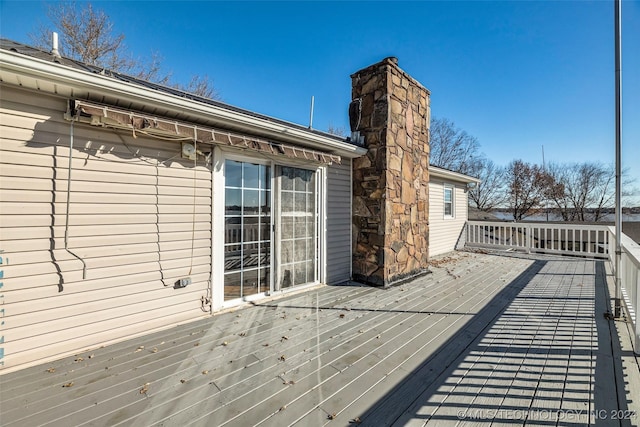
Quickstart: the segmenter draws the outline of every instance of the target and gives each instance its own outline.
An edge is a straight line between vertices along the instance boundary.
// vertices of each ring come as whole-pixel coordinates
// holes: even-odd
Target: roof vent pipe
[[[58,44],[58,33],[53,31],[52,36],[52,48],[51,53],[54,57],[55,59],[59,59],[62,57],[61,56],[58,49],[59,42]]]

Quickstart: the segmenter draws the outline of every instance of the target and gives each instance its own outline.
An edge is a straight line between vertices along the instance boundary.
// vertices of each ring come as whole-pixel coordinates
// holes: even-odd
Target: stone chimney
[[[353,161],[353,219],[354,231],[353,278],[364,283],[386,287],[415,277],[427,272],[428,250],[428,209],[430,94],[428,90],[399,67],[397,58],[391,57],[352,74],[352,102],[349,109],[352,131],[358,131],[369,153]]]

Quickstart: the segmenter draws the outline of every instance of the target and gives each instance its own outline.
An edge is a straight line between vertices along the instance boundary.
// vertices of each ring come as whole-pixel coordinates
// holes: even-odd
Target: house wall
[[[343,157],[341,165],[333,164],[327,168],[327,218],[326,223],[327,235],[327,283],[332,284],[346,281],[351,278],[351,184],[351,160]]]
[[[82,262],[65,250],[68,162],[71,125],[63,117],[67,100],[2,85],[0,104],[0,249],[3,253],[3,285],[0,290],[4,313],[2,328],[4,343],[0,352],[0,369],[11,370],[198,318],[204,315],[201,298],[207,296],[211,257],[211,170],[202,160],[194,167],[193,161],[180,159],[180,143],[161,141],[81,124],[74,124],[73,135],[74,142],[68,224],[68,248],[86,263],[86,276],[83,280]],[[174,282],[188,276],[193,282],[185,288],[174,289]]]
[[[436,177],[432,173],[429,185],[429,240],[429,250],[430,256],[434,256],[455,250],[456,244],[467,220],[468,216],[468,204],[467,193],[465,192],[466,184],[457,182],[444,180]],[[444,211],[444,183],[454,186],[454,218],[445,218]]]

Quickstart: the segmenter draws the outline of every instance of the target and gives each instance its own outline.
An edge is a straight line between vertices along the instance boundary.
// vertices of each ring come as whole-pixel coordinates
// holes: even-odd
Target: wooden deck
[[[628,323],[606,319],[610,298],[605,261],[510,254],[459,253],[433,261],[432,274],[389,290],[358,286],[327,286],[248,307],[43,365],[0,376],[0,425],[5,426],[161,426],[235,426],[406,425],[637,425],[640,421],[640,369],[629,340]]]

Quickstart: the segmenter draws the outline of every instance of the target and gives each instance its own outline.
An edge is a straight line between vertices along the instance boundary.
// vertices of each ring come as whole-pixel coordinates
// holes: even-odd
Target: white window
[[[444,184],[444,218],[454,218],[454,187],[450,185]]]

